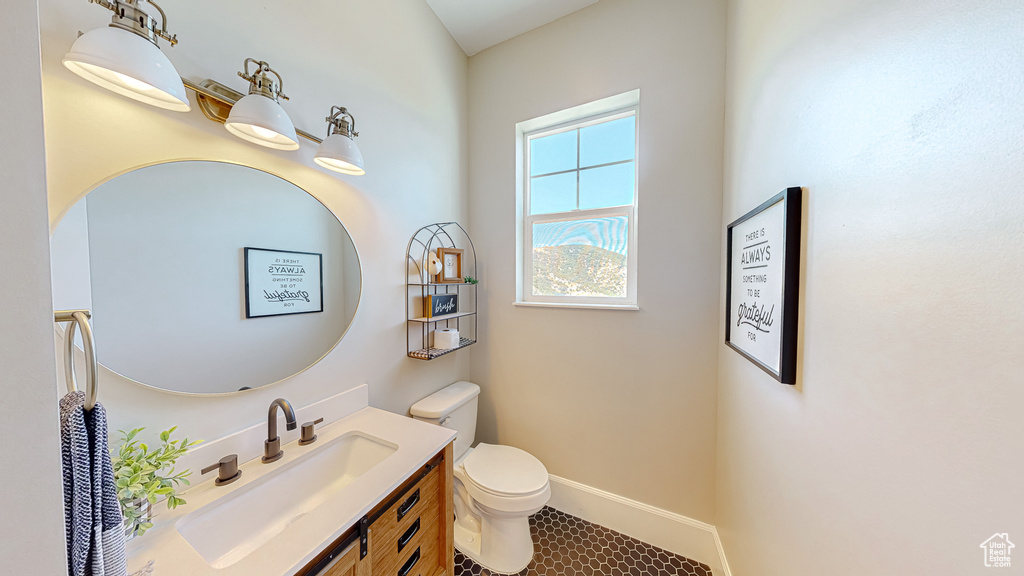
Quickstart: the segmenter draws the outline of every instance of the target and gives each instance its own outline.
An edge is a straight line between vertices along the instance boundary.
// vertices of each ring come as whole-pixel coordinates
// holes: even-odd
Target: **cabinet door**
[[[360,561],[359,557],[359,547],[357,542],[350,546],[346,551],[316,576],[369,576],[371,572],[371,564],[369,556]]]

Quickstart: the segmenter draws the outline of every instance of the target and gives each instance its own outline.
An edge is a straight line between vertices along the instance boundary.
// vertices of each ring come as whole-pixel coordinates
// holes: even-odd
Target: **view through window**
[[[528,301],[635,304],[635,252],[636,150],[636,111],[634,107],[598,117],[525,135],[527,166],[524,230],[524,297]]]

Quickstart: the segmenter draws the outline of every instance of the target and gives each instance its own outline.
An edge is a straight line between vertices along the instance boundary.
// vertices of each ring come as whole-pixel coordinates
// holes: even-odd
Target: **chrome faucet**
[[[284,453],[280,446],[281,442],[277,432],[277,410],[279,406],[284,412],[286,420],[286,427],[289,431],[297,429],[296,420],[294,411],[290,403],[286,400],[282,398],[278,398],[271,403],[268,413],[268,438],[265,442],[265,453],[262,459],[263,464],[273,462],[281,458]]]

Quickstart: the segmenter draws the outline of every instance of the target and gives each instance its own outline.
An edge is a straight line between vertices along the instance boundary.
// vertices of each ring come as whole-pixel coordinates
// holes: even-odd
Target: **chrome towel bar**
[[[89,320],[91,313],[87,310],[63,310],[54,312],[55,323],[67,323],[67,327],[64,337],[64,366],[67,389],[69,393],[78,390],[75,369],[75,360],[74,356],[76,328],[81,330],[86,363],[86,398],[84,406],[85,410],[91,410],[95,406],[98,388],[97,377],[97,364],[93,334]]]

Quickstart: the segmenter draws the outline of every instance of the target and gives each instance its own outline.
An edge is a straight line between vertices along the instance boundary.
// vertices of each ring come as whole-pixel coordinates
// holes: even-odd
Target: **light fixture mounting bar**
[[[207,98],[228,106],[232,106],[240,99],[242,95],[236,91],[213,80],[205,80],[202,85],[193,82],[185,78],[181,79],[186,88],[191,90],[201,97]],[[219,114],[211,113],[200,101],[200,106],[202,107],[205,114],[212,120],[222,123],[226,120],[227,114]],[[296,128],[296,134],[318,144],[324,140],[304,131]],[[233,94],[238,94],[237,98]],[[210,88],[216,88],[216,91]]]

